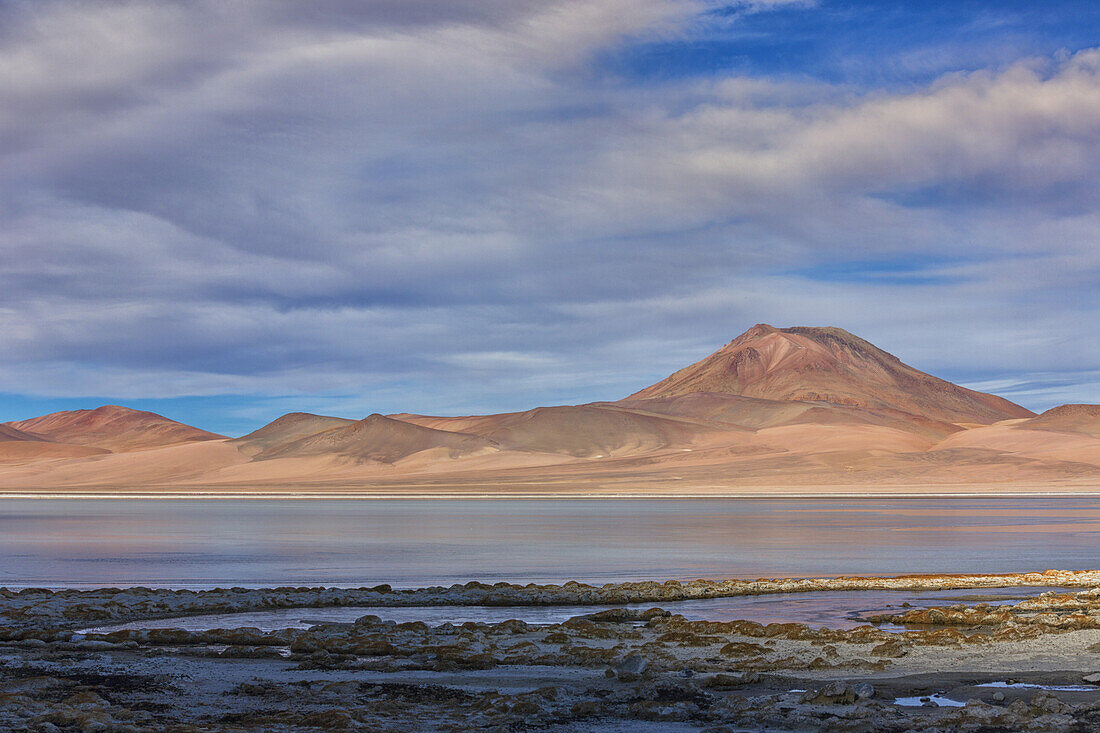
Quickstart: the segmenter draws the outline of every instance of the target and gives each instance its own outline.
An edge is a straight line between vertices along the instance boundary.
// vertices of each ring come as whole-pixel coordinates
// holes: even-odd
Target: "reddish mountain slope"
[[[59,412],[25,420],[4,423],[9,427],[56,442],[95,447],[119,452],[144,449],[180,443],[219,439],[226,437],[183,424],[155,413],[135,410],[119,406],[109,405],[94,409]]]
[[[779,329],[763,324],[753,327],[717,352],[626,398],[630,400],[664,398],[700,392],[738,395],[780,401],[823,402],[861,408],[897,410],[937,421],[948,422],[992,423],[1003,419],[1031,417],[1034,413],[999,397],[963,388],[908,366],[894,356],[841,329],[800,327]]]
[[[42,442],[46,441],[45,437],[33,435],[6,424],[0,424],[0,442],[12,442],[19,441]]]

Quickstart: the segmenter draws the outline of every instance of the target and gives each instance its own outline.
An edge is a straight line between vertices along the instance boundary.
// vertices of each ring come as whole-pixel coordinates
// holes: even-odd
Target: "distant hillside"
[[[1067,404],[1050,409],[1036,417],[1020,424],[1018,427],[1037,430],[1044,430],[1069,433],[1078,433],[1100,438],[1100,405],[1090,404]]]
[[[328,430],[353,424],[355,420],[297,412],[287,414],[280,417],[255,431],[233,441],[239,445],[265,450]]]
[[[314,434],[264,451],[256,457],[261,460],[277,458],[311,456],[331,454],[367,461],[390,463],[423,451],[438,449],[447,457],[454,458],[473,453],[498,448],[494,442],[478,436],[432,429],[374,414],[360,421]]]
[[[458,430],[486,437],[507,449],[571,455],[577,457],[585,457],[643,453],[670,447],[689,446],[699,436],[719,430],[716,426],[701,425],[693,421],[663,416],[640,414],[610,403],[605,405],[543,407],[525,412],[463,418],[436,418],[412,415],[397,416],[402,420],[445,430]]]
[[[140,411],[116,405],[107,405],[98,408],[59,412],[29,419],[4,423],[9,427],[56,442],[95,447],[115,451],[129,451],[182,443],[220,439],[225,437],[178,422],[152,412]]]

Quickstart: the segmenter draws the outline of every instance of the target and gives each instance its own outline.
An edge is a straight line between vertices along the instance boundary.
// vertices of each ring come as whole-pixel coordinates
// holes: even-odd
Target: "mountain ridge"
[[[1039,415],[994,395],[975,392],[917,370],[865,340],[836,327],[776,328],[760,323],[710,355],[627,397],[614,401],[540,407],[520,412],[450,417],[404,413],[372,414],[361,420],[290,412],[239,438],[226,438],[155,415],[116,406],[54,414],[0,425],[0,490],[55,491],[66,487],[101,491],[300,492],[478,496],[539,495],[722,495],[726,492],[828,492],[844,485],[852,490],[977,491],[991,487],[1093,490],[1100,480],[1100,405],[1065,405]]]

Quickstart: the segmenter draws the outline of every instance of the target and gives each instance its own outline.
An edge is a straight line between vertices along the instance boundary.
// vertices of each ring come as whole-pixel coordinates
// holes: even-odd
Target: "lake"
[[[792,576],[880,575],[947,572],[985,573],[1058,569],[1090,569],[1100,566],[1100,498],[1012,498],[920,499],[387,500],[147,500],[0,499],[0,586],[96,587],[133,585],[187,587],[297,585],[357,586],[384,583],[408,587],[469,581],[554,582],[573,580],[596,583],[646,579],[741,578]]]

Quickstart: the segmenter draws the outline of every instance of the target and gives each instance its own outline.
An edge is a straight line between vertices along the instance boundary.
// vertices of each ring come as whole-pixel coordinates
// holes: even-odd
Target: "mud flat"
[[[1082,731],[1100,728],[1100,573],[1049,571],[996,576],[962,575],[797,580],[709,581],[546,586],[470,585],[412,590],[292,588],[177,591],[134,588],[85,591],[0,591],[0,729],[21,731],[574,730],[785,730],[906,731],[1001,730]],[[559,623],[535,625],[519,621],[452,624],[396,623],[368,614],[351,623],[324,623],[305,629],[133,629],[87,634],[75,630],[98,624],[191,614],[334,605],[572,605],[659,602],[724,595],[879,589],[962,589],[1037,585],[1084,589],[1046,593],[1011,605],[968,603],[879,614],[857,629],[815,629],[803,624],[688,620],[667,610],[600,610]],[[905,625],[899,634],[874,624]]]

